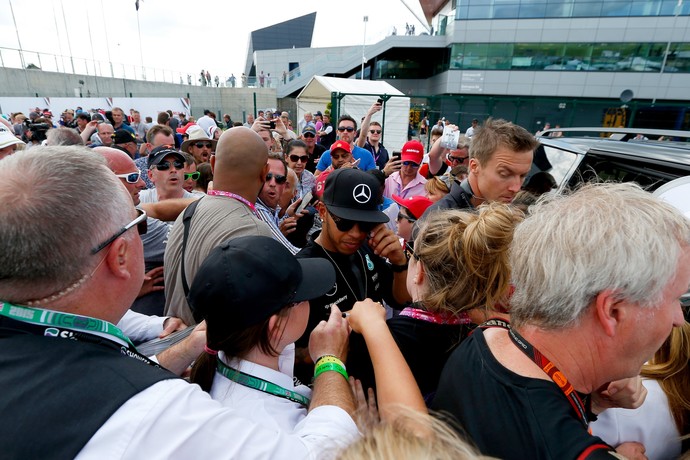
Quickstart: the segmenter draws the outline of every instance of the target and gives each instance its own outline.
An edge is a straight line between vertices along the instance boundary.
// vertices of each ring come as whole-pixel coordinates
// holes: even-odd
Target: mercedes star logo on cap
[[[371,190],[369,186],[365,184],[359,184],[354,188],[353,192],[353,196],[356,201],[361,204],[368,203],[371,198]]]

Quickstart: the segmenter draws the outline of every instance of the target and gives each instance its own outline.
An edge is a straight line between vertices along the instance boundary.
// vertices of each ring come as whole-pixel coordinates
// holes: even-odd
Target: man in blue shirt
[[[342,115],[338,121],[337,128],[339,139],[348,143],[351,147],[352,154],[355,160],[359,160],[358,168],[365,171],[377,168],[374,159],[370,152],[360,147],[354,145],[354,141],[357,127],[356,121],[348,115]],[[332,163],[329,149],[322,154],[316,169],[315,176],[326,170]]]

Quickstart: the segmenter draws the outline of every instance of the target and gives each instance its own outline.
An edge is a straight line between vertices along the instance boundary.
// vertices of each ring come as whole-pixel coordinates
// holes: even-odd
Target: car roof
[[[685,131],[628,129],[614,128],[561,128],[554,130],[550,130],[545,132],[560,131],[564,133],[568,133],[569,137],[537,137],[543,145],[551,146],[581,154],[601,154],[623,158],[634,159],[645,162],[673,165],[680,168],[690,170],[690,142],[647,140],[631,140],[629,135],[642,134],[656,137],[661,136],[690,139],[690,132]],[[588,133],[610,133],[618,137],[583,136],[579,134]],[[570,137],[572,133],[576,137]]]

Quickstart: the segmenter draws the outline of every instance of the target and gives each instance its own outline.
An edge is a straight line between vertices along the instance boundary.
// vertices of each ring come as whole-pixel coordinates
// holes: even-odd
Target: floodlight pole
[[[368,16],[364,16],[363,18],[364,26],[364,33],[362,49],[362,55],[361,74],[361,78],[359,79],[363,80],[364,78],[365,55],[366,30],[366,28],[368,20]]]

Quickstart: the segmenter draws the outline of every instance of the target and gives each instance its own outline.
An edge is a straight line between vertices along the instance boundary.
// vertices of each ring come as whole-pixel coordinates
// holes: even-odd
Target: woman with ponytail
[[[495,315],[493,310],[500,309],[509,294],[510,271],[508,253],[515,225],[523,218],[523,213],[505,204],[493,203],[481,207],[475,212],[456,210],[444,210],[432,214],[422,222],[414,241],[414,249],[408,249],[409,260],[407,276],[407,288],[414,301],[398,315],[388,320],[388,326],[409,366],[427,402],[433,397],[444,365],[451,352],[472,330],[476,325]],[[364,387],[371,387],[375,384],[366,346],[354,333],[350,339],[349,367],[351,375],[361,380]]]

